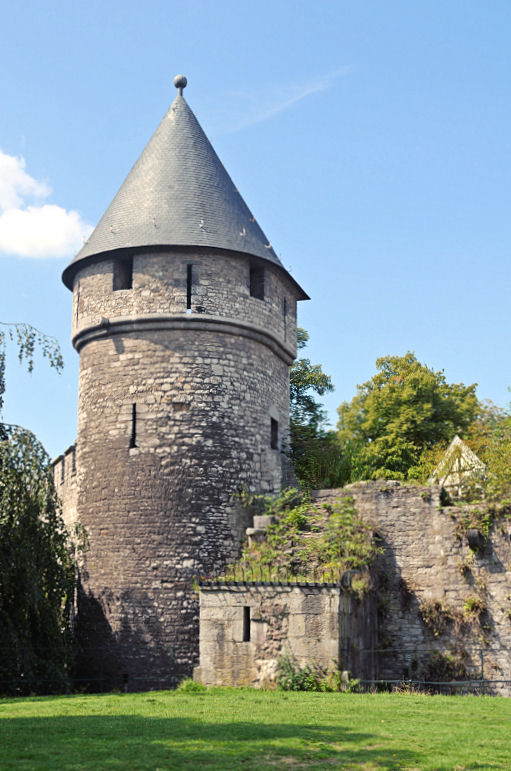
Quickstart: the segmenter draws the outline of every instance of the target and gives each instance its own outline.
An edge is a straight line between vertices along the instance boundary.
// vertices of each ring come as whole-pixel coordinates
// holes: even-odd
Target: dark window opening
[[[271,417],[271,430],[270,443],[272,449],[278,449],[279,435],[279,424],[277,420]]]
[[[187,312],[191,312],[192,304],[192,265],[188,263],[187,268],[187,290],[186,303]]]
[[[287,337],[287,298],[283,298],[283,314],[284,336],[285,341]]]
[[[137,418],[136,403],[132,403],[132,415],[131,432],[130,443],[129,445],[130,449],[137,447],[136,440],[136,426]]]
[[[129,289],[132,289],[133,271],[133,257],[125,259],[115,259],[113,265],[113,291]]]
[[[265,292],[265,282],[264,267],[250,267],[250,296],[254,297],[257,299],[264,300]]]
[[[243,642],[247,642],[250,641],[251,623],[250,614],[250,610],[251,610],[249,606],[245,606],[243,609]]]
[[[77,322],[78,320],[79,313],[80,297],[80,285],[79,280],[77,284],[76,297],[76,305],[75,318]]]

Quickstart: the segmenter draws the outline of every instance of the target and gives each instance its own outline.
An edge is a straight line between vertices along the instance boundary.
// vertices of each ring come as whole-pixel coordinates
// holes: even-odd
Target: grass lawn
[[[145,693],[0,699],[0,768],[21,771],[31,769],[66,770],[77,769],[183,769],[224,771],[228,769],[354,769],[361,770],[405,769],[436,770],[511,769],[511,699],[484,697],[455,697],[406,694],[358,694],[267,692],[240,689],[214,689],[204,693],[156,692]]]

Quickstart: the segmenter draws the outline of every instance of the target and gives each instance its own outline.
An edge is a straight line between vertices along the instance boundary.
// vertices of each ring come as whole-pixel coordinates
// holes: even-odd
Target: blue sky
[[[54,457],[75,439],[78,358],[70,345],[71,296],[59,277],[91,226],[96,224],[175,96],[171,78],[181,71],[189,78],[185,96],[283,263],[313,298],[300,306],[300,322],[312,335],[307,355],[332,375],[336,390],[325,402],[333,422],[336,407],[374,373],[376,357],[414,350],[421,361],[445,372],[449,382],[479,383],[478,395],[506,406],[510,397],[511,365],[508,349],[510,322],[511,180],[510,79],[511,4],[506,0],[323,1],[209,0],[125,2],[88,0],[3,3],[0,54],[0,321],[27,321],[59,339],[65,355],[65,371],[60,377],[40,362],[31,377],[9,356],[5,418],[33,429]]]

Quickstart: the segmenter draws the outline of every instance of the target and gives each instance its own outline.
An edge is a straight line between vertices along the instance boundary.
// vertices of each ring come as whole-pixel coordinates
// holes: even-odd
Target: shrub
[[[324,676],[324,671],[317,667],[306,665],[301,666],[293,657],[284,655],[279,658],[277,662],[277,676],[276,681],[278,686],[281,690],[292,691],[321,691],[320,683]]]
[[[488,542],[491,529],[495,516],[495,512],[493,508],[468,508],[459,517],[455,532],[460,539],[467,534],[469,530],[476,530],[480,532],[485,546]]]
[[[468,620],[472,620],[478,618],[486,609],[486,604],[484,600],[480,597],[476,595],[472,595],[467,597],[464,603],[463,610],[463,614],[464,618]]]
[[[442,601],[427,600],[421,603],[419,610],[420,617],[423,622],[432,632],[434,636],[438,636],[444,633],[449,625],[453,620],[453,614],[451,609]]]
[[[433,651],[429,658],[425,673],[425,681],[442,681],[465,680],[469,679],[466,667],[466,661],[467,655],[465,651],[461,650],[443,652],[437,651]]]
[[[207,689],[205,685],[190,678],[184,678],[179,684],[176,690],[181,692],[188,693],[203,693],[207,691]]]
[[[351,693],[360,691],[360,680],[355,678],[343,678],[343,674],[340,670],[338,664],[334,661],[328,668],[315,664],[300,665],[294,657],[285,655],[279,658],[277,662],[277,685],[282,690],[328,692],[337,692],[342,691]]]

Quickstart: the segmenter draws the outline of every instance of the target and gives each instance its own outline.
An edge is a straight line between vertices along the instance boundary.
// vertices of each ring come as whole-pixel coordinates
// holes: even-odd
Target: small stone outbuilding
[[[200,666],[195,669],[195,678],[208,685],[245,686],[265,687],[275,682],[278,658],[282,656],[291,656],[301,665],[305,664],[327,668],[333,665],[343,670],[351,670],[355,676],[362,671],[366,678],[372,677],[372,663],[370,655],[363,652],[374,648],[375,610],[371,599],[359,600],[348,590],[334,584],[288,583],[223,583],[207,582],[201,585],[200,600]]]

